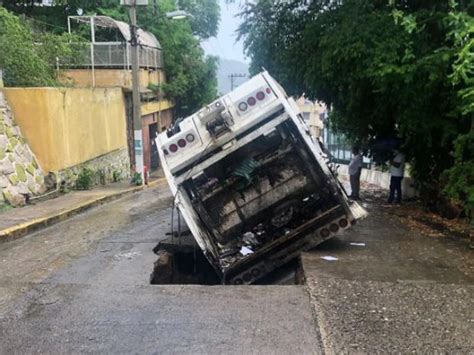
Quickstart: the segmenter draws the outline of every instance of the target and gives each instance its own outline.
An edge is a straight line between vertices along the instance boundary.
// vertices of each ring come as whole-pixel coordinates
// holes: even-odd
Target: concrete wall
[[[115,69],[97,69],[94,71],[95,79],[95,87],[121,87],[132,88],[132,79],[131,70]],[[61,71],[60,75],[60,79],[64,84],[73,85],[77,87],[93,87],[93,73],[91,69],[70,69]],[[141,90],[146,90],[149,84],[158,84],[164,81],[164,75],[161,70],[155,71],[149,71],[145,69],[141,69],[139,73],[140,75],[140,84]]]
[[[369,183],[380,187],[383,189],[389,190],[390,184],[390,174],[387,172],[378,171],[376,170],[362,169],[361,176],[361,181]],[[402,182],[402,193],[405,198],[412,198],[417,196],[417,192],[414,187],[414,180],[409,176],[405,176]],[[348,166],[340,163],[340,167],[338,171],[340,176],[342,176],[348,179],[349,178],[348,171]]]
[[[173,106],[173,105],[170,101],[166,100],[159,100],[161,101],[156,101],[146,102],[142,103],[141,110],[142,117],[143,116],[153,114],[162,111],[170,110]]]
[[[127,148],[125,107],[121,88],[7,88],[3,90],[19,125],[25,137],[45,172],[60,171],[77,165],[116,150]]]

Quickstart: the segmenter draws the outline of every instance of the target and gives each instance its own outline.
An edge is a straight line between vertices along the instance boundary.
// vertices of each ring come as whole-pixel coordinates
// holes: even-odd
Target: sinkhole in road
[[[187,245],[184,243],[179,245],[173,244],[159,243],[153,250],[158,257],[153,267],[150,277],[150,283],[154,285],[184,284],[205,285],[209,286],[222,284],[221,280],[202,252],[199,247]],[[303,284],[300,259],[296,258],[270,273],[253,283],[253,285],[294,285]]]

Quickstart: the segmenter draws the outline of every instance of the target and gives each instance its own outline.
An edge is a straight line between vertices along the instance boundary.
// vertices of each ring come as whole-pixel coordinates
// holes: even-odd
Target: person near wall
[[[404,176],[405,162],[405,158],[403,154],[399,151],[395,149],[394,155],[390,163],[390,172],[391,176],[390,185],[390,193],[388,201],[389,204],[393,203],[395,198],[395,192],[397,196],[395,201],[400,205],[402,198],[402,190],[401,186],[402,180]]]
[[[348,167],[348,172],[350,177],[351,193],[350,198],[356,200],[360,199],[359,195],[360,187],[360,178],[361,172],[363,165],[363,161],[362,156],[358,148],[354,147],[352,151],[352,157]]]

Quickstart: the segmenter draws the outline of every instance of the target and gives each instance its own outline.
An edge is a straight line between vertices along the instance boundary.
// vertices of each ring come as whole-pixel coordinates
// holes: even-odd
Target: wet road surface
[[[148,353],[319,353],[318,329],[313,320],[308,295],[304,286],[253,286],[249,287],[172,285],[166,286],[149,285],[149,277],[156,257],[151,250],[170,228],[169,219],[172,200],[167,188],[164,184],[97,208],[27,237],[0,245],[0,353],[75,353],[79,352]]]
[[[444,238],[427,237],[406,226],[403,221],[389,213],[390,209],[375,203],[368,203],[369,218],[360,222],[341,237],[331,240],[312,251],[303,254],[302,261],[308,287],[326,353],[441,353],[474,354],[474,251],[469,249],[468,243]],[[323,256],[333,256],[339,260],[324,261]]]

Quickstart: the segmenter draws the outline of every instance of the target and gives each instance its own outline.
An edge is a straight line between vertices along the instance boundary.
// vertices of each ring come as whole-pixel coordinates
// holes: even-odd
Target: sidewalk
[[[302,255],[302,263],[315,317],[320,328],[324,347],[326,353],[471,353],[474,349],[474,258],[466,243],[444,237],[440,238],[428,237],[404,223],[394,212],[397,207],[383,208],[376,199],[365,203],[370,213],[369,217],[347,231],[345,235],[331,240],[316,249]],[[323,256],[337,257],[335,261],[324,261]]]
[[[15,239],[22,236],[66,219],[74,215],[101,204],[144,189],[148,187],[155,186],[159,184],[165,184],[165,178],[158,178],[149,182],[148,186],[130,186],[129,182],[116,183],[99,187],[86,191],[73,191],[55,198],[35,203],[24,207],[11,209],[0,214],[0,243]]]

